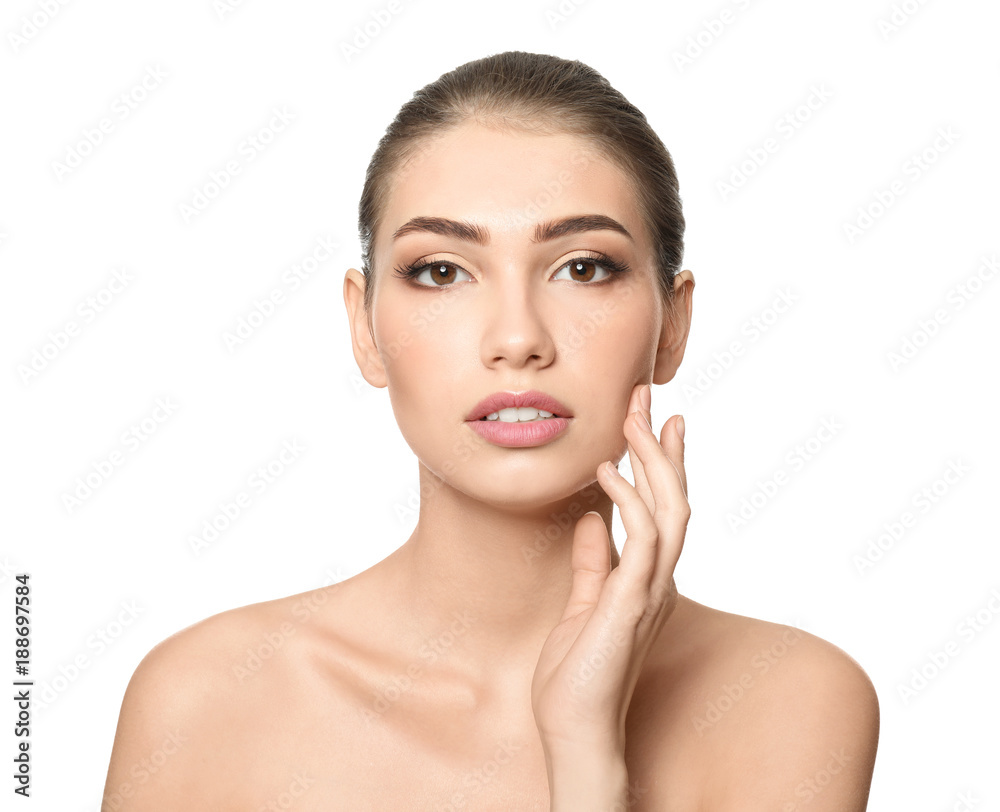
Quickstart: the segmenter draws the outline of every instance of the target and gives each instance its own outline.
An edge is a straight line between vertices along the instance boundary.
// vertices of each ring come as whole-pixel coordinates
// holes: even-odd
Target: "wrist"
[[[627,811],[628,775],[623,751],[611,745],[594,746],[583,743],[567,743],[551,744],[544,746],[550,793],[550,812],[623,812]]]
[[[563,765],[579,762],[590,762],[607,760],[624,763],[625,743],[625,732],[624,728],[616,733],[607,731],[583,733],[578,731],[568,735],[551,733],[540,734],[541,741],[545,758],[550,762],[558,762]]]

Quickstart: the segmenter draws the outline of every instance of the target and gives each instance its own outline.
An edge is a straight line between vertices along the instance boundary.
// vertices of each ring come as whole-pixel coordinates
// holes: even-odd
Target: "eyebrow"
[[[438,234],[486,246],[490,241],[489,229],[463,221],[457,221],[442,217],[414,217],[395,231],[391,239],[395,240],[407,234],[424,232]],[[623,225],[609,216],[598,214],[589,214],[550,221],[536,225],[532,241],[539,243],[559,238],[566,235],[596,230],[611,230],[622,234],[634,243],[634,238]]]

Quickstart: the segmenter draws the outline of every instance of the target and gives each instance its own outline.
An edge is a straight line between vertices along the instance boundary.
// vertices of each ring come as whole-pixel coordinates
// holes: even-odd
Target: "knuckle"
[[[658,522],[669,518],[674,514],[674,510],[665,504],[657,504],[654,509],[653,518],[658,521]]]

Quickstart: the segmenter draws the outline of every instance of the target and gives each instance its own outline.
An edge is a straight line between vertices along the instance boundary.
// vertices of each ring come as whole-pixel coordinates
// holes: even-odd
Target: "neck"
[[[449,664],[476,679],[513,670],[533,672],[539,651],[565,610],[572,582],[571,557],[575,522],[587,511],[598,511],[608,529],[612,569],[618,565],[618,553],[610,536],[613,503],[596,481],[562,500],[531,508],[486,504],[448,486],[420,464],[421,501],[418,523],[409,539],[386,560],[394,591],[412,622],[407,634],[413,634],[415,644],[438,644]]]

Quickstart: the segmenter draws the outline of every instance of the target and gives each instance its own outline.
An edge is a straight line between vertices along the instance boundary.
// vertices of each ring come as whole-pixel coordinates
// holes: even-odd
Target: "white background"
[[[590,63],[644,112],[675,158],[688,223],[685,263],[698,281],[689,351],[676,380],[653,390],[654,422],[684,413],[692,516],[677,576],[682,593],[721,609],[802,627],[839,645],[864,666],[880,692],[882,731],[869,809],[948,810],[970,791],[981,809],[1000,809],[997,677],[1000,670],[1000,556],[991,504],[997,488],[998,279],[988,270],[998,253],[998,6],[988,2],[692,2],[661,9],[632,0],[556,4],[401,1],[382,29],[348,58],[344,47],[384,4],[243,2],[230,11],[213,2],[52,4],[17,0],[0,12],[0,251],[1,605],[11,618],[15,572],[31,572],[35,691],[50,700],[33,714],[33,798],[17,808],[97,810],[123,691],[140,658],[165,636],[218,611],[319,587],[366,569],[405,541],[416,518],[417,463],[397,430],[386,393],[363,382],[353,358],[342,295],[343,273],[360,262],[356,208],[367,163],[385,127],[414,91],[465,61],[510,49],[549,53]],[[188,538],[242,490],[254,500],[212,546],[195,556]],[[286,301],[232,353],[222,338],[276,287]],[[290,440],[305,450],[263,494],[250,489],[247,479]],[[339,250],[292,292],[281,275],[312,252],[321,237],[337,242]],[[242,170],[204,210],[186,219],[181,209],[233,158]],[[116,450],[122,463],[74,508],[64,498]],[[267,125],[276,108],[293,118],[250,162],[245,140]],[[858,568],[881,532],[908,510],[914,523]],[[124,118],[120,101],[152,70],[166,74]],[[802,464],[791,461],[826,420],[841,427]],[[14,747],[12,702],[2,712],[0,748],[8,776]],[[764,505],[735,533],[728,519],[745,498]],[[0,674],[13,675],[11,620],[0,647]],[[748,159],[749,178],[727,195],[718,186]],[[112,130],[90,151],[84,136],[109,117]],[[933,676],[909,698],[902,687],[923,667]],[[757,489],[781,469],[788,478],[769,499]],[[712,363],[736,340],[743,352],[725,369]],[[873,205],[895,181],[904,189],[883,212]],[[947,648],[956,653],[935,676],[929,656]],[[782,291],[795,302],[774,320],[769,308]],[[150,431],[140,444],[121,437],[144,420]],[[904,364],[892,365],[907,338],[920,346]],[[63,350],[53,343],[71,320],[79,329]],[[758,167],[751,157],[770,137],[777,146]],[[102,296],[104,309],[87,322],[87,298]],[[36,352],[49,354],[40,372],[24,374]],[[753,317],[769,323],[756,339],[744,327]],[[130,280],[123,290],[105,290],[122,268]],[[156,410],[157,398],[176,404],[170,416]],[[858,234],[859,207],[874,211]],[[70,152],[89,152],[67,173]],[[6,809],[12,786],[0,779]],[[962,625],[980,611],[983,626]]]

